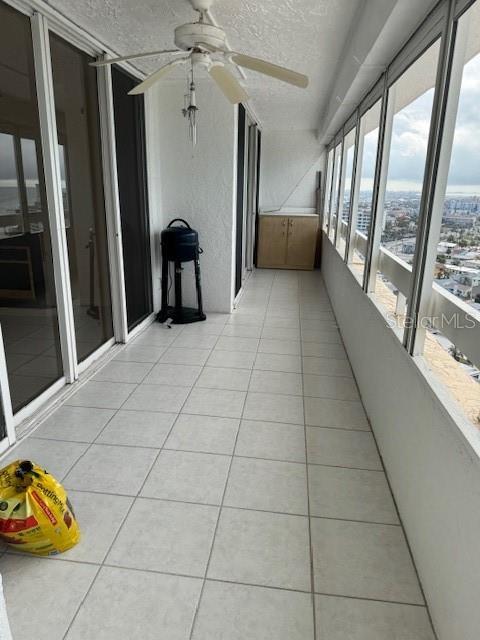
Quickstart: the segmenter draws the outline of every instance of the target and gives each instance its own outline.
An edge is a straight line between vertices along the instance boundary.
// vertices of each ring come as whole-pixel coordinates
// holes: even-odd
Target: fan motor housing
[[[211,24],[196,22],[198,23],[190,23],[182,25],[176,28],[174,37],[175,45],[180,49],[187,51],[202,45],[211,46],[213,50],[218,49],[224,50],[226,46],[225,44],[226,36],[224,30]]]

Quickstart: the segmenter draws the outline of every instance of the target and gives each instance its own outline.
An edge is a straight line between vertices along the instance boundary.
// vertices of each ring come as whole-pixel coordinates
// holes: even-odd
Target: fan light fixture
[[[184,97],[184,106],[182,110],[183,116],[188,119],[189,133],[189,138],[193,146],[195,146],[197,141],[197,115],[199,110],[196,104],[196,92],[194,78],[193,63],[192,65],[190,76],[187,80],[187,88]]]
[[[191,6],[200,14],[197,22],[184,24],[175,28],[174,33],[175,48],[127,55],[108,59],[103,58],[89,64],[97,68],[119,62],[160,56],[166,54],[176,56],[151,74],[129,92],[129,96],[142,94],[178,67],[190,63],[191,67],[182,112],[189,124],[189,134],[193,145],[195,145],[197,136],[197,121],[198,109],[196,105],[195,87],[193,69],[200,67],[205,68],[210,77],[231,104],[245,103],[249,100],[249,96],[234,74],[231,73],[231,69],[245,68],[303,89],[307,88],[309,80],[306,75],[264,60],[231,50],[227,44],[225,30],[213,23],[209,12],[214,0],[190,0]]]

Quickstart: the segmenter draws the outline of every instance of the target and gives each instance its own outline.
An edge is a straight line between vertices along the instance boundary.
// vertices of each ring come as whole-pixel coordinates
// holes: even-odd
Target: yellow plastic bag
[[[53,555],[67,550],[76,545],[80,537],[80,531],[71,506],[64,489],[49,473],[30,461],[15,461],[0,471],[0,539],[16,550],[38,555]]]

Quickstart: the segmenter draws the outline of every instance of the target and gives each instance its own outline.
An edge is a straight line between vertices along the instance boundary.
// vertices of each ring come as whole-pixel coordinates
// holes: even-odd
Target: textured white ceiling
[[[307,74],[311,80],[307,90],[299,89],[245,69],[246,80],[242,81],[250,95],[252,105],[264,127],[272,130],[289,129],[316,129],[327,102],[337,66],[357,9],[364,0],[216,0],[211,12],[219,24],[226,30],[229,43],[233,49],[283,65]],[[120,55],[155,49],[170,48],[173,44],[173,28],[181,23],[196,21],[197,15],[187,0],[48,0],[50,4],[76,23],[91,33]],[[159,66],[159,61],[150,59],[136,65],[149,73]]]

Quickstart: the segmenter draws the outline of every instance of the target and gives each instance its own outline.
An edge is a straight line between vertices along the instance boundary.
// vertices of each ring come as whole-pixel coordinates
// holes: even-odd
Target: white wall
[[[299,130],[295,131],[268,131],[262,132],[260,187],[260,205],[261,209],[296,208],[315,208],[315,191],[317,184],[317,171],[322,168],[321,158],[323,150],[316,137],[316,132],[308,130]]]
[[[148,92],[146,100],[147,140],[147,158],[149,182],[151,225],[154,238],[154,271],[155,309],[159,309],[160,263],[159,234],[172,218],[183,217],[199,232],[200,246],[205,250],[200,259],[205,310],[210,311],[230,312],[233,298],[233,253],[235,229],[234,225],[236,178],[236,109],[230,105],[209,80],[197,82],[197,103],[199,108],[198,141],[194,148],[188,139],[188,126],[181,113],[185,83],[176,81],[159,83]],[[194,289],[193,263],[186,263],[183,277],[185,306],[195,304]]]
[[[363,292],[353,276],[329,241],[323,238],[322,272],[366,409],[381,452],[425,592],[439,640],[478,640],[480,625],[480,608],[477,601],[480,588],[480,460],[474,448],[480,441],[480,434],[471,429],[472,446],[439,400],[419,368],[405,351],[372,302]]]
[[[334,76],[334,81],[329,92],[330,98],[324,112],[319,119],[319,139],[327,144],[355,109],[381,75],[385,68],[438,1],[437,0],[364,0],[358,5],[357,13]]]

